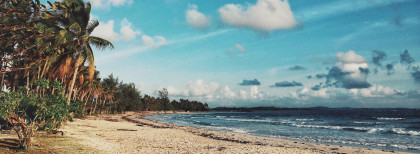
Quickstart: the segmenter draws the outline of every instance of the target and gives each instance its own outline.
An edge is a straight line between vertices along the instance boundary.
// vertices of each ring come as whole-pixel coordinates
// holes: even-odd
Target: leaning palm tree
[[[80,67],[84,65],[87,61],[88,65],[88,79],[92,80],[95,71],[94,58],[93,52],[91,46],[92,45],[102,50],[103,50],[109,47],[114,48],[113,44],[109,41],[99,37],[91,36],[92,31],[100,24],[97,20],[90,20],[91,4],[82,0],[65,0],[61,2],[60,1],[61,5],[56,5],[60,11],[57,14],[62,16],[62,20],[60,20],[61,25],[65,28],[60,31],[61,37],[58,41],[69,42],[65,48],[68,51],[73,51],[69,55],[74,59],[73,66],[74,70],[71,81],[69,82],[67,103],[69,104],[72,96],[74,87]]]

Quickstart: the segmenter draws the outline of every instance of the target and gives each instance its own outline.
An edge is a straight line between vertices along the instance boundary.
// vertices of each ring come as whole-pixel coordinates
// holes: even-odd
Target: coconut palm
[[[114,47],[112,43],[105,39],[90,35],[93,31],[100,23],[96,20],[90,20],[91,3],[81,0],[65,0],[59,5],[55,5],[59,8],[57,14],[63,18],[59,21],[65,28],[60,31],[62,37],[58,40],[61,42],[68,42],[68,45],[63,49],[72,52],[67,56],[71,56],[73,60],[74,58],[73,65],[74,71],[70,82],[68,88],[68,98],[67,102],[69,103],[74,90],[74,86],[77,78],[80,67],[87,62],[88,64],[88,79],[92,80],[95,72],[94,57],[91,45],[103,50],[109,47],[112,48]]]

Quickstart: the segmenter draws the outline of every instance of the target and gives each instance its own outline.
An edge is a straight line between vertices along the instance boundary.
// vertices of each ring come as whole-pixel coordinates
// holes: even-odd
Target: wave
[[[416,136],[420,136],[420,131],[405,130],[404,128],[375,128],[357,127],[350,127],[334,126],[330,126],[312,125],[292,124],[291,124],[291,126],[309,128],[327,129],[336,130],[340,130],[355,131],[379,134],[390,134],[405,135]]]
[[[211,126],[213,124],[201,121],[198,121],[194,120],[194,122],[191,122],[194,124],[207,126]]]
[[[268,120],[256,119],[236,119],[230,118],[226,118],[222,120],[232,121],[236,121],[247,122],[274,122],[272,120]]]
[[[352,123],[357,124],[373,125],[385,125],[385,123],[381,122],[367,122],[355,121]]]
[[[385,128],[373,128],[369,130],[368,129],[367,133],[372,133],[377,134],[379,133],[384,134],[388,133],[393,134],[403,135],[420,136],[420,132],[418,131],[408,131],[402,128],[393,128],[389,129]]]
[[[375,119],[380,120],[402,120],[406,118],[396,118],[382,117],[378,117]]]
[[[335,126],[328,126],[312,125],[308,125],[296,124],[292,124],[292,126],[298,127],[313,128],[329,129],[331,129],[340,130],[344,128],[345,127]]]
[[[315,121],[315,119],[296,119],[296,121]]]
[[[220,127],[210,126],[206,126],[206,128],[213,129],[222,130],[236,132],[234,133],[248,134],[249,132],[249,130],[236,128],[228,127]]]

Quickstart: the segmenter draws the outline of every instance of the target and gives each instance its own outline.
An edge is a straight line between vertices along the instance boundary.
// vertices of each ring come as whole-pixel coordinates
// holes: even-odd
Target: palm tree
[[[99,37],[91,36],[92,31],[100,24],[97,20],[90,20],[91,4],[82,0],[64,0],[58,9],[62,12],[58,15],[62,16],[61,24],[66,28],[60,31],[60,33],[62,36],[61,40],[66,41],[70,41],[67,46],[65,50],[73,52],[69,55],[74,59],[73,64],[74,72],[71,81],[69,82],[67,103],[69,104],[74,88],[79,69],[84,63],[88,62],[88,71],[89,75],[87,79],[92,80],[95,72],[94,57],[91,45],[103,50],[109,47],[114,48],[113,44],[109,41]]]

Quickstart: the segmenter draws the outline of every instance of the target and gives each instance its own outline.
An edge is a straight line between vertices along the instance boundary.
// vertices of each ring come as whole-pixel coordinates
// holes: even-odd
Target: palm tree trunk
[[[0,88],[0,92],[4,91],[3,90],[4,82],[5,73],[2,73],[1,81]]]
[[[95,113],[98,102],[99,104],[100,99],[99,95],[96,99],[95,106],[94,104],[93,112]],[[99,102],[98,100],[99,98]]]
[[[18,82],[18,71],[16,71],[14,77],[12,91],[13,92],[17,91],[16,90],[16,89]]]
[[[79,63],[81,56],[81,55],[80,53],[75,63],[75,69],[72,80],[70,83],[70,85],[68,93],[67,103],[69,106],[71,98],[73,90],[75,83],[79,68],[80,65],[80,61]]]
[[[67,103],[69,106],[71,98],[75,82],[79,67],[80,66],[76,66],[75,71],[74,75],[73,73],[73,78],[71,82],[70,81],[70,86],[68,90],[68,94]]]
[[[41,72],[41,77],[42,79],[46,70],[47,64],[49,59],[47,58],[43,67],[42,74]]]
[[[38,68],[38,74],[37,78],[39,81],[40,77],[41,68],[39,65]],[[36,92],[37,94],[39,90],[39,86],[37,86],[36,88]]]
[[[27,90],[27,94],[29,94],[29,84],[30,80],[29,75],[30,77],[29,70],[27,70],[27,81],[26,86]]]
[[[78,88],[74,88],[73,98],[71,99],[76,99],[76,96],[78,92]]]

